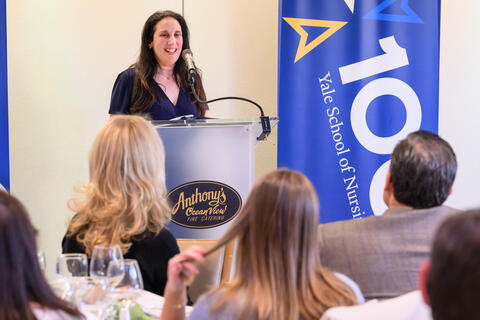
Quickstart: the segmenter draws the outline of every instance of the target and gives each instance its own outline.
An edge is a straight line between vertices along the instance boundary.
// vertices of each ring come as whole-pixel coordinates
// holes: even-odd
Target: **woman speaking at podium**
[[[171,11],[158,11],[150,16],[143,27],[140,52],[137,62],[128,69],[118,75],[113,88],[109,114],[147,114],[151,120],[167,120],[186,115],[192,115],[199,118],[204,117],[208,108],[206,104],[196,102],[187,81],[187,74],[188,70],[186,62],[182,56],[183,50],[190,48],[189,41],[189,31],[185,20],[181,15]],[[205,102],[206,98],[200,76],[195,74],[194,83],[195,89],[200,99]]]

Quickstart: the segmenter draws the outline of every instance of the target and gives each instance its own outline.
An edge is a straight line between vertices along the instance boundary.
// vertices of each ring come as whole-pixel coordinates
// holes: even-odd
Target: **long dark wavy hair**
[[[153,37],[157,23],[163,19],[169,17],[177,20],[181,27],[183,40],[182,53],[184,49],[190,49],[189,40],[189,31],[185,19],[180,14],[167,10],[165,11],[157,11],[148,18],[143,28],[142,34],[140,54],[138,60],[133,66],[135,69],[135,75],[131,100],[131,113],[142,113],[147,111],[157,99],[156,88],[157,85],[153,78],[157,69],[157,61],[155,57],[154,51],[149,48],[149,44],[153,41]],[[179,80],[179,86],[191,91],[190,86],[186,83],[187,70],[186,63],[181,54],[174,67],[174,72],[175,78]],[[198,74],[195,79],[195,89],[200,99],[205,101],[206,97],[201,78]],[[204,116],[207,109],[207,104],[196,102],[198,112],[200,117]]]
[[[83,317],[79,311],[69,304],[57,297],[47,283],[40,268],[37,256],[37,250],[35,238],[36,231],[32,225],[25,209],[17,199],[5,192],[0,191],[0,313],[0,320],[32,320],[36,319],[33,313],[31,304],[34,303],[43,308],[63,311],[73,316]]]

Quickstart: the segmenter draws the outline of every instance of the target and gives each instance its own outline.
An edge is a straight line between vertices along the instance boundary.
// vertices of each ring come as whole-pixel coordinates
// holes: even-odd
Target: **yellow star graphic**
[[[347,22],[341,21],[335,21],[323,20],[311,19],[289,18],[282,18],[301,36],[297,50],[295,59],[295,63],[304,56],[328,38],[336,32],[345,25],[347,24]],[[325,31],[315,39],[307,44],[308,33],[301,26],[325,27],[323,28],[329,28]]]

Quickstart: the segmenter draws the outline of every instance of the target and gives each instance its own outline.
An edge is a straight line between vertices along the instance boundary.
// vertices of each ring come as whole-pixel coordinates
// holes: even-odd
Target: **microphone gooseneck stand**
[[[257,103],[249,99],[240,97],[230,96],[226,97],[222,97],[210,100],[201,100],[198,96],[195,89],[194,84],[194,76],[188,76],[187,81],[189,84],[195,99],[199,102],[207,104],[208,103],[224,100],[239,100],[243,101],[248,102],[256,106],[260,111],[260,118],[262,127],[262,131],[261,135],[256,140],[266,140],[271,131],[269,117],[264,115],[264,112],[261,106]]]

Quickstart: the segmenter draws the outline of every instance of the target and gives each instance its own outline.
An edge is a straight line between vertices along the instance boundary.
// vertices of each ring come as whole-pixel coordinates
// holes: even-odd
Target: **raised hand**
[[[170,285],[172,290],[176,291],[181,290],[186,286],[190,285],[193,281],[195,277],[199,272],[196,263],[200,263],[204,261],[205,249],[199,246],[193,246],[176,255],[169,260],[168,266],[168,270],[167,274],[168,278],[167,286]]]
[[[169,259],[167,275],[168,279],[165,289],[164,295],[165,301],[162,309],[161,320],[181,320],[185,319],[185,307],[187,299],[186,286],[190,284],[199,272],[196,263],[200,263],[204,261],[205,248],[197,246],[193,246]]]

